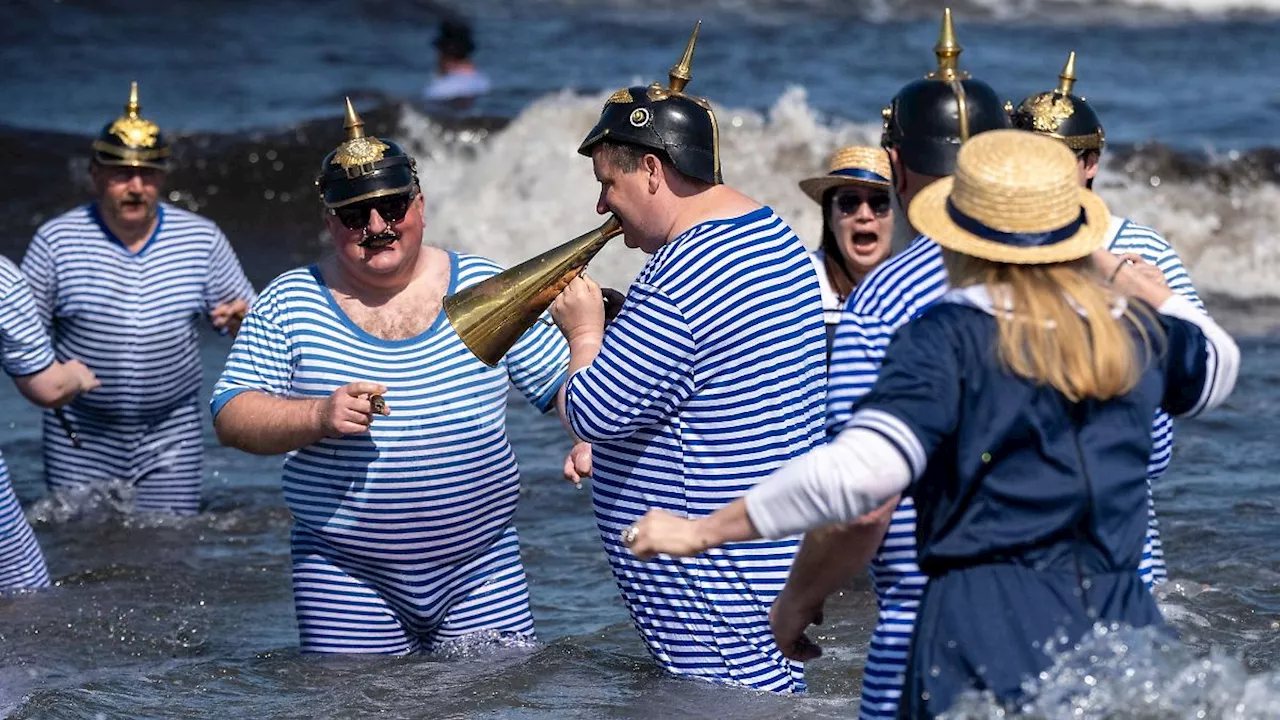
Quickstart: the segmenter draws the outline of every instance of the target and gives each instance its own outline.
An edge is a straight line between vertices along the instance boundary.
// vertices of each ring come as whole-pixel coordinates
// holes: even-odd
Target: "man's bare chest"
[[[337,302],[349,319],[367,333],[385,340],[404,340],[421,334],[432,326],[440,312],[441,300],[437,293],[422,292],[411,295],[400,295],[380,305],[367,305],[355,297],[337,297]]]

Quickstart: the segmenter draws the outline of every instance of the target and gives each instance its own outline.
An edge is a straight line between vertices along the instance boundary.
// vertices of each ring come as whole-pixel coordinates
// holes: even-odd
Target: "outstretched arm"
[[[304,399],[281,398],[259,391],[243,391],[228,400],[217,411],[214,420],[215,431],[221,443],[253,454],[270,455],[285,453],[311,445],[326,437],[339,437],[367,432],[373,421],[371,395],[386,393],[386,388],[380,384],[368,382],[353,382],[339,388],[326,398]],[[385,408],[382,414],[389,415],[391,409]]]

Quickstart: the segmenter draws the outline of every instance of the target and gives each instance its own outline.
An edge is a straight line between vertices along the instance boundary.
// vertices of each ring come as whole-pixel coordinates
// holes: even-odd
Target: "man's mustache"
[[[358,244],[358,246],[365,248],[376,246],[382,247],[388,245],[392,242],[396,241],[400,237],[398,233],[392,230],[388,229],[373,235],[366,234]]]

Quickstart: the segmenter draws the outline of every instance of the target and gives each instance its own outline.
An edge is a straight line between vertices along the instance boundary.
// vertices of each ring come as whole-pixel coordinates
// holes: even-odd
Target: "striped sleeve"
[[[959,360],[942,321],[927,314],[900,329],[885,353],[883,365],[872,390],[862,399],[857,411],[847,423],[848,428],[862,428],[879,434],[897,448],[910,467],[912,480],[918,479],[925,470],[930,456],[943,439],[954,433],[958,423],[961,388]]]
[[[869,392],[876,381],[887,349],[895,329],[877,317],[856,313],[846,310],[841,317],[833,343],[829,368],[826,420],[828,438],[838,435],[847,425],[859,401]]]
[[[1194,306],[1203,311],[1205,307],[1194,286],[1191,281],[1190,277],[1177,253],[1171,246],[1167,246],[1165,250],[1152,261],[1161,271],[1171,291],[1189,300]]]
[[[37,233],[29,246],[20,266],[34,302],[37,315],[46,328],[51,327],[57,294],[57,278],[48,239],[42,234]]]
[[[0,271],[0,280],[7,286],[0,297],[0,360],[6,372],[13,377],[31,375],[42,371],[54,363],[55,357],[48,334],[37,313],[36,305],[29,290],[20,273],[6,260]]]
[[[223,371],[215,385],[211,401],[211,412],[215,419],[221,409],[236,396],[247,391],[258,391],[279,396],[287,394],[291,386],[292,374],[291,350],[288,336],[279,325],[263,314],[256,311],[246,317],[234,342]]]
[[[625,438],[644,428],[658,425],[674,415],[676,410],[693,392],[694,339],[689,324],[677,306],[658,288],[637,282],[632,287],[622,311],[609,326],[599,355],[591,365],[576,372],[569,378],[566,393],[567,416],[575,434],[584,441],[595,442]]]
[[[1168,286],[1174,293],[1187,298],[1194,305],[1203,310],[1204,306],[1181,259],[1168,240],[1153,229],[1125,219],[1109,249],[1115,254],[1134,253],[1155,266],[1160,270]]]
[[[568,345],[560,331],[554,325],[540,322],[534,324],[513,347],[506,357],[507,371],[512,384],[540,411],[545,412],[553,407],[556,395],[566,379],[569,354]],[[544,318],[549,320],[549,315],[544,314]]]
[[[248,280],[234,251],[223,233],[218,229],[214,234],[209,263],[209,274],[204,286],[205,313],[209,312],[218,305],[237,299],[243,299],[251,305],[256,297],[254,289]]]

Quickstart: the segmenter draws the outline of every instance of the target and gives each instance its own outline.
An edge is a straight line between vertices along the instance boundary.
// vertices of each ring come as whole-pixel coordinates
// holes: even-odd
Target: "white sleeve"
[[[1185,297],[1174,294],[1157,309],[1162,314],[1181,319],[1198,327],[1204,335],[1208,346],[1207,370],[1208,376],[1205,381],[1200,399],[1193,409],[1184,415],[1192,416],[1217,407],[1228,397],[1234,388],[1237,379],[1241,357],[1239,347],[1230,335],[1217,324],[1214,320]]]
[[[899,450],[880,433],[860,427],[853,427],[838,434],[831,442],[785,464],[770,477],[745,495],[747,512],[756,530],[765,538],[782,538],[829,524],[847,522],[870,512],[907,488],[913,478],[908,463]]]

